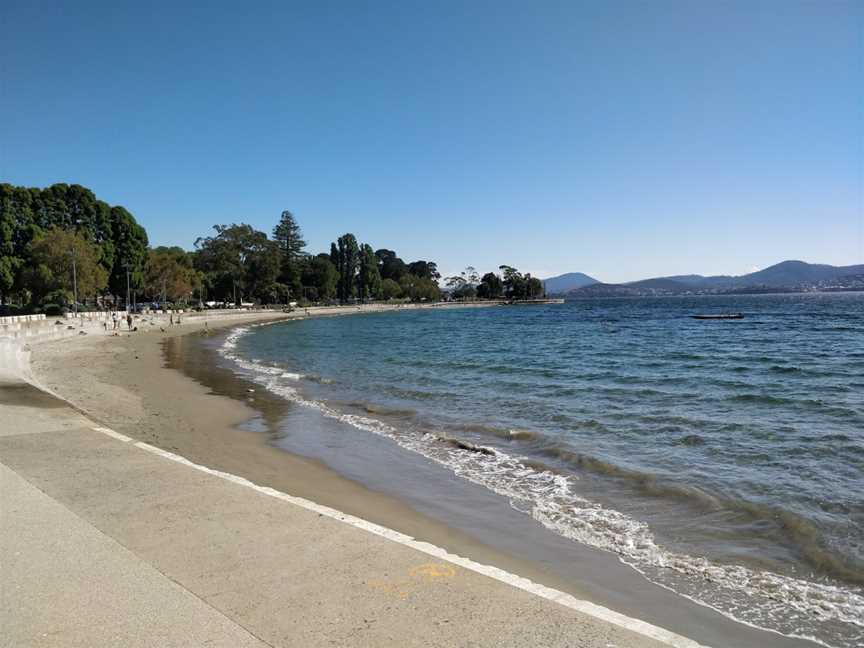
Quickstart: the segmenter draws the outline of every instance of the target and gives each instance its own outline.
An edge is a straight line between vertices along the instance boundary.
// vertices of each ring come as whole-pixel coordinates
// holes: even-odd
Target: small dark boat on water
[[[743,319],[744,315],[741,313],[729,313],[725,314],[701,314],[691,315],[690,317],[694,319],[705,320],[732,320]]]

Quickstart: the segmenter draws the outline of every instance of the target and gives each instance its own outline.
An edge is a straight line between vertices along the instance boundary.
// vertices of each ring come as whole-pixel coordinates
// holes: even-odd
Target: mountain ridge
[[[603,283],[580,273],[569,273],[546,280],[547,294],[562,294],[570,296],[631,296],[716,293],[781,290],[787,291],[842,290],[864,289],[864,265],[834,266],[827,264],[813,264],[798,260],[786,260],[763,269],[739,276],[723,275],[704,276],[696,274],[655,277],[617,284]],[[581,275],[593,281],[567,290],[551,288],[549,282],[572,275]],[[557,287],[561,283],[550,284]]]

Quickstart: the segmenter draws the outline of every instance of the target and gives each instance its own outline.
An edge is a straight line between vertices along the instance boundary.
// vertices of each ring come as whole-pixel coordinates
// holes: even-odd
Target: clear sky
[[[464,1],[163,2],[2,0],[0,9],[0,181],[39,187],[58,182],[81,183],[112,204],[123,204],[146,226],[152,243],[189,247],[215,223],[244,221],[269,231],[284,208],[294,211],[314,252],[328,250],[330,240],[347,231],[377,247],[394,248],[405,260],[433,259],[446,274],[471,264],[484,271],[506,263],[542,276],[581,270],[608,282],[679,273],[743,273],[788,258],[839,264],[864,262],[864,3],[820,1],[488,2]]]

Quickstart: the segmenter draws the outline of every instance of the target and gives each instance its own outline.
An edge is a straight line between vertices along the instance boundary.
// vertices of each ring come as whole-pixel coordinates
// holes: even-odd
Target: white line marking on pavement
[[[366,531],[507,584],[558,604],[666,644],[675,648],[707,648],[690,639],[646,622],[632,618],[591,602],[579,599],[569,594],[553,589],[493,566],[481,564],[467,558],[452,554],[437,546],[418,540],[396,531],[302,498],[292,496],[268,487],[260,486],[242,477],[196,464],[183,457],[142,442],[136,442],[134,446],[162,457],[243,486]]]
[[[123,442],[129,442],[132,440],[131,438],[114,431],[106,427],[94,427],[93,430],[107,435]]]

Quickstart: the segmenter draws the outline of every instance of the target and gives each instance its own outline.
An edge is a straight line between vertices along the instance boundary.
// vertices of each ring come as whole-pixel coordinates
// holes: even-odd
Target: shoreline
[[[133,333],[121,337],[91,336],[71,345],[53,341],[34,347],[33,369],[41,382],[98,421],[126,435],[180,455],[197,464],[247,478],[253,482],[328,506],[433,544],[485,564],[490,564],[583,599],[597,601],[597,593],[534,563],[492,547],[473,536],[422,513],[403,500],[369,488],[342,475],[319,460],[275,448],[266,434],[242,428],[247,422],[281,414],[263,401],[271,397],[254,391],[242,378],[200,357],[201,371],[217,375],[223,386],[217,390],[194,380],[181,366],[180,358],[190,355],[200,341],[189,336],[204,330],[200,321],[170,328],[165,335]],[[669,593],[665,596],[683,606],[683,611],[673,615],[678,624],[689,625],[685,615],[696,608],[708,617],[722,615]],[[766,632],[756,631],[762,646],[814,645]],[[263,321],[258,314],[210,325],[211,333]],[[603,604],[644,619],[645,615],[616,598],[614,581]],[[631,572],[612,555],[591,549],[610,571]],[[642,592],[660,598],[660,589],[632,571],[632,583],[642,582]],[[718,625],[740,630],[743,638],[754,634],[742,624],[723,618]],[[300,318],[275,315],[264,320],[275,321]],[[355,314],[355,309],[331,312],[327,315]],[[75,371],[75,365],[89,368],[84,372]],[[749,645],[745,642],[724,645]]]

